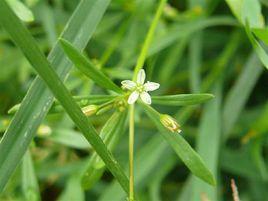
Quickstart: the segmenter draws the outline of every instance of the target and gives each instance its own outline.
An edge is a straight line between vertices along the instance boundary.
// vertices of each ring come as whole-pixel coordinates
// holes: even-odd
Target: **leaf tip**
[[[217,184],[216,180],[215,179],[215,178],[211,172],[210,173],[207,178],[206,180],[209,185],[210,183],[210,185],[215,187]]]
[[[207,94],[208,99],[212,99],[216,97],[215,96],[214,94]]]

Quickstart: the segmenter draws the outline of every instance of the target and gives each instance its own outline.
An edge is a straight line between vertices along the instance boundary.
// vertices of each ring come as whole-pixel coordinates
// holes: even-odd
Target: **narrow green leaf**
[[[148,143],[141,148],[135,156],[134,160],[136,165],[135,170],[136,170],[135,179],[135,186],[140,189],[143,189],[147,184],[151,183],[152,174],[159,165],[160,160],[164,163],[168,162],[169,158],[171,158],[173,153],[166,150],[170,150],[169,145],[163,138],[160,134],[157,134],[152,137]],[[105,189],[99,201],[107,201],[112,195],[115,200],[119,200],[124,198],[124,193],[121,188],[115,180],[109,187]],[[193,107],[187,107],[183,109],[178,113],[178,118],[180,123],[184,124],[191,115],[193,111]],[[143,163],[143,166],[138,165]],[[177,160],[177,156],[175,159]]]
[[[40,199],[40,193],[37,179],[36,177],[32,159],[30,151],[28,150],[25,154],[23,159],[22,168],[22,188],[24,196],[26,200],[37,201],[41,200]]]
[[[190,200],[190,199],[192,195],[192,185],[193,177],[188,177],[188,178],[185,183],[176,201],[181,201]]]
[[[180,134],[171,132],[164,127],[160,122],[160,118],[157,112],[149,106],[143,104],[143,107],[149,117],[155,124],[158,129],[163,136],[165,140],[169,143],[174,150],[181,159],[194,175],[198,177],[206,182],[211,185],[215,185],[216,183],[214,178],[212,174],[205,165],[202,159],[201,158],[191,147],[183,138]]]
[[[80,105],[95,104],[99,104],[110,101],[115,98],[119,96],[113,95],[89,95],[87,96],[75,96],[73,97],[78,104]],[[58,101],[55,101],[55,105],[59,104]]]
[[[188,36],[180,41],[174,44],[174,47],[171,47],[167,55],[162,64],[163,67],[164,65],[164,68],[160,68],[159,74],[160,78],[160,83],[163,83],[171,77],[178,64],[182,58],[184,51],[186,48],[186,44],[187,44],[189,40]]]
[[[200,32],[195,32],[192,36],[191,34],[191,39],[189,42],[189,54],[188,52],[189,61],[188,65],[189,71],[189,80],[190,88],[192,93],[198,93],[202,90],[200,90],[201,86],[201,71],[203,51],[203,36],[202,31],[198,31]],[[193,10],[197,7],[201,9],[202,9],[198,17],[202,19],[205,12],[206,8],[209,3],[208,1],[202,0],[189,0],[188,2],[189,9]]]
[[[265,23],[264,22],[264,18],[261,12],[261,5],[259,1],[253,0],[241,0],[243,1],[242,12],[241,11],[242,18],[244,22],[248,21],[250,25],[250,27],[259,28],[260,28],[264,27]]]
[[[223,110],[223,131],[224,137],[226,140],[239,116],[244,107],[249,96],[259,77],[260,76],[263,69],[262,69],[259,61],[255,54],[253,54],[255,53],[251,54],[245,65],[241,74],[233,86],[228,93],[224,103]]]
[[[266,52],[263,48],[258,42],[255,38],[252,32],[251,28],[254,28],[253,33],[255,28],[256,28],[257,35],[264,37],[263,36],[264,32],[260,31],[264,26],[264,19],[261,12],[261,6],[259,1],[251,0],[226,0],[230,7],[232,11],[235,15],[245,27],[248,36],[258,56],[266,68],[268,69],[268,56]],[[266,36],[264,42],[266,41],[267,43],[267,39]]]
[[[42,53],[39,49],[36,43],[26,28],[19,20],[16,16],[4,1],[0,1],[0,21],[3,26],[10,35],[15,42],[20,48],[39,75],[45,82],[55,96],[61,103],[70,117],[76,124],[77,126],[82,132],[86,138],[94,148],[99,155],[106,164],[107,167],[118,180],[124,190],[128,193],[128,179],[124,173],[121,167],[108,150],[96,131],[87,118],[83,113],[72,97],[67,89],[64,85]],[[4,182],[7,178],[0,169],[0,176],[4,178]],[[1,189],[3,189],[5,183],[1,180]]]
[[[70,129],[54,129],[50,135],[46,138],[56,143],[58,143],[72,148],[81,149],[89,149],[90,147],[89,143],[87,141],[84,136],[81,135],[81,133],[75,131]]]
[[[241,32],[236,30],[232,33],[228,42],[223,50],[216,60],[214,67],[207,76],[203,80],[202,85],[201,87],[202,91],[208,91],[213,85],[224,73],[231,59],[234,55],[236,52],[238,48],[240,43],[239,43],[242,37],[241,36]]]
[[[262,179],[257,167],[254,164],[251,157],[248,157],[251,155],[250,151],[248,147],[244,147],[240,150],[231,150],[230,148],[224,147],[221,152],[221,157],[220,155],[221,163],[221,168],[226,171],[243,177],[261,180]],[[237,160],[238,161],[240,162],[238,164]]]
[[[37,7],[37,11],[40,15],[40,19],[41,21],[47,36],[49,44],[52,47],[57,40],[57,35],[55,18],[52,10],[46,2],[41,2]]]
[[[85,201],[85,195],[83,190],[79,182],[79,177],[75,174],[76,175],[72,175],[68,180],[65,188],[57,200],[58,201],[64,201],[68,200],[79,201]]]
[[[20,19],[26,22],[31,22],[35,19],[34,18],[32,11],[20,1],[18,0],[7,0],[7,2]]]
[[[268,69],[268,56],[265,50],[264,49],[255,38],[251,31],[251,30],[248,24],[246,24],[246,28],[245,26],[246,31],[251,43],[252,43],[253,46],[255,51],[257,54],[259,58],[265,67]]]
[[[167,176],[173,169],[174,167],[177,163],[177,159],[173,154],[173,157],[168,157],[168,160],[160,166],[156,166],[158,167],[156,171],[154,171],[154,176],[149,184],[150,200],[157,201],[161,201],[161,193],[162,183]]]
[[[221,126],[221,115],[220,111],[221,97],[221,92],[220,86],[216,86],[216,90],[213,90],[217,95],[214,100],[206,104],[204,111],[202,115],[200,124],[199,128],[199,132],[197,136],[197,144],[196,146],[197,152],[204,160],[204,161],[215,177],[217,177],[218,164],[219,152],[220,148]],[[193,178],[192,185],[193,192],[192,195],[192,201],[198,200],[204,191],[209,199],[210,200],[217,200],[217,188],[208,185],[202,181],[196,178]],[[210,144],[208,147],[208,143]]]
[[[261,6],[259,1],[253,0],[226,0],[226,1],[234,15],[239,20],[241,24],[245,25],[246,23],[247,20],[251,26],[249,27],[260,28],[264,27],[264,19],[261,12]]]
[[[180,23],[176,24],[170,28],[166,32],[166,34],[159,34],[159,36],[156,36],[153,43],[151,45],[149,49],[147,57],[151,56],[157,53],[178,41],[179,39],[184,38],[196,32],[210,27],[219,26],[237,26],[238,24],[235,19],[231,18],[232,17],[220,16],[216,16],[218,17],[214,17],[197,20],[181,24]],[[127,59],[126,63],[124,63],[124,67],[134,65],[137,59],[137,55],[133,57]]]
[[[52,104],[54,99],[52,94],[40,77],[37,77],[33,83],[23,101],[20,109],[16,114],[1,140],[0,147],[0,191],[1,191],[9,178],[14,171],[16,166],[18,165],[33,137],[36,133],[37,129],[47,113]],[[89,0],[85,1],[81,1],[71,18],[67,24],[66,27],[61,35],[61,37],[73,42],[74,45],[81,50],[85,47],[101,19],[110,1],[111,0]],[[62,80],[65,80],[72,65],[65,56],[59,45],[57,43],[49,55],[48,59],[57,71]],[[14,29],[13,34],[17,33],[21,37],[19,32],[17,32],[17,27],[8,20],[11,26],[10,28]],[[4,7],[0,6],[1,20],[6,15],[2,11]],[[1,6],[5,1],[0,1]]]
[[[267,28],[263,29],[258,28],[260,29],[255,28],[255,30],[253,27],[252,32],[260,39],[267,45],[268,45],[268,30]]]
[[[268,181],[268,173],[266,165],[265,158],[263,155],[264,141],[265,143],[264,138],[258,137],[260,138],[255,139],[251,148],[251,153],[252,159],[255,165],[260,173],[261,176],[263,181]]]
[[[64,39],[60,39],[61,46],[62,46],[65,52],[70,59],[78,69],[95,82],[99,85],[107,89],[113,90],[114,91],[118,93],[122,93],[122,89],[115,84],[105,75],[99,70],[83,55],[70,43]]]
[[[106,123],[102,129],[100,133],[100,136],[110,151],[112,151],[119,140],[123,133],[126,120],[126,112],[122,113],[115,112],[111,117]],[[88,164],[87,165],[86,170],[83,175],[81,182],[84,189],[88,189],[92,187],[97,180],[101,177],[105,169],[105,165],[99,156],[94,152],[91,157]]]
[[[260,114],[259,113],[257,120],[256,118],[254,122],[252,122],[251,127],[250,129],[254,131],[255,131],[261,135],[267,132],[268,130],[268,126],[267,122],[268,116],[268,103],[266,103]]]
[[[211,94],[178,94],[180,95],[175,95],[157,96],[152,96],[153,104],[167,105],[178,106],[182,106],[198,104],[205,102],[215,97]]]
[[[118,96],[110,95],[90,95],[88,96],[75,96],[73,97],[78,105],[81,107],[83,107],[92,104],[99,104],[110,101]],[[57,99],[50,110],[50,112],[58,112],[63,111],[63,109],[59,102],[58,103]],[[15,113],[20,109],[21,105],[20,103],[13,106],[13,107],[9,109],[8,113],[10,114],[14,114]]]
[[[134,169],[136,170],[135,173],[135,184],[136,188],[142,190],[144,186],[145,188],[146,183],[150,183],[152,174],[154,171],[159,165],[159,161],[163,162],[164,163],[170,159],[166,155],[171,152],[167,152],[168,148],[168,144],[164,141],[160,135],[156,135],[138,151],[135,155],[134,162],[135,160],[135,165]],[[111,196],[115,200],[123,200],[124,198],[124,192],[123,192],[118,184],[118,182],[114,181],[110,186],[103,191],[99,201],[105,201],[110,200]],[[139,164],[143,164],[142,166]]]
[[[193,93],[198,93],[200,92],[201,82],[201,71],[202,55],[203,51],[202,50],[202,32],[195,32],[197,33],[193,34],[191,39],[189,43],[189,70],[190,78],[189,82],[191,91]]]
[[[241,0],[226,0],[226,1],[229,6],[231,10],[235,16],[240,22],[241,23],[243,23],[241,15],[242,11],[243,1]]]

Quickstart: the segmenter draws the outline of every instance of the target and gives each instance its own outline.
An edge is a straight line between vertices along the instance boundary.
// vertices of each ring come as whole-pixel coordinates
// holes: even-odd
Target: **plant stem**
[[[148,50],[153,38],[155,30],[162,13],[163,9],[166,4],[167,0],[161,0],[158,7],[157,11],[151,24],[148,32],[146,36],[146,38],[140,54],[136,65],[134,70],[134,74],[133,79],[135,81],[139,70],[143,67],[147,54]]]
[[[134,71],[133,81],[136,81],[136,78],[139,70],[143,67],[149,47],[150,43],[151,44],[156,27],[162,13],[164,7],[167,1],[168,0],[160,0],[160,2],[156,13],[150,27],[148,32],[140,54],[136,65]],[[134,173],[133,166],[134,158],[133,160],[134,150],[134,105],[130,105],[129,108],[129,116],[130,114],[129,121],[129,201],[134,201]]]
[[[134,170],[133,166],[134,150],[134,105],[130,105],[129,108],[129,143],[129,201],[134,201]]]

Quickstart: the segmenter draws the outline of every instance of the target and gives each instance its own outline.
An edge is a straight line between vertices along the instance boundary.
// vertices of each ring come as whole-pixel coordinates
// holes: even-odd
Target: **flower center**
[[[144,86],[139,84],[138,86],[137,84],[136,91],[138,91],[138,93],[142,93],[144,90]]]

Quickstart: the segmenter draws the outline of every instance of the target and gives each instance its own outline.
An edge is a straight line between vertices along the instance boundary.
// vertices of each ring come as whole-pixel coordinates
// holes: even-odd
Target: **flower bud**
[[[89,105],[87,106],[82,108],[83,113],[87,116],[91,116],[97,113],[97,112],[99,108],[99,106],[95,105]]]
[[[169,115],[165,114],[161,114],[163,115],[160,115],[160,120],[163,125],[169,130],[173,132],[175,132],[180,133],[181,131],[180,126],[176,121],[176,120]]]
[[[40,136],[49,136],[52,132],[52,131],[50,127],[46,125],[40,125],[37,131],[37,134]]]

